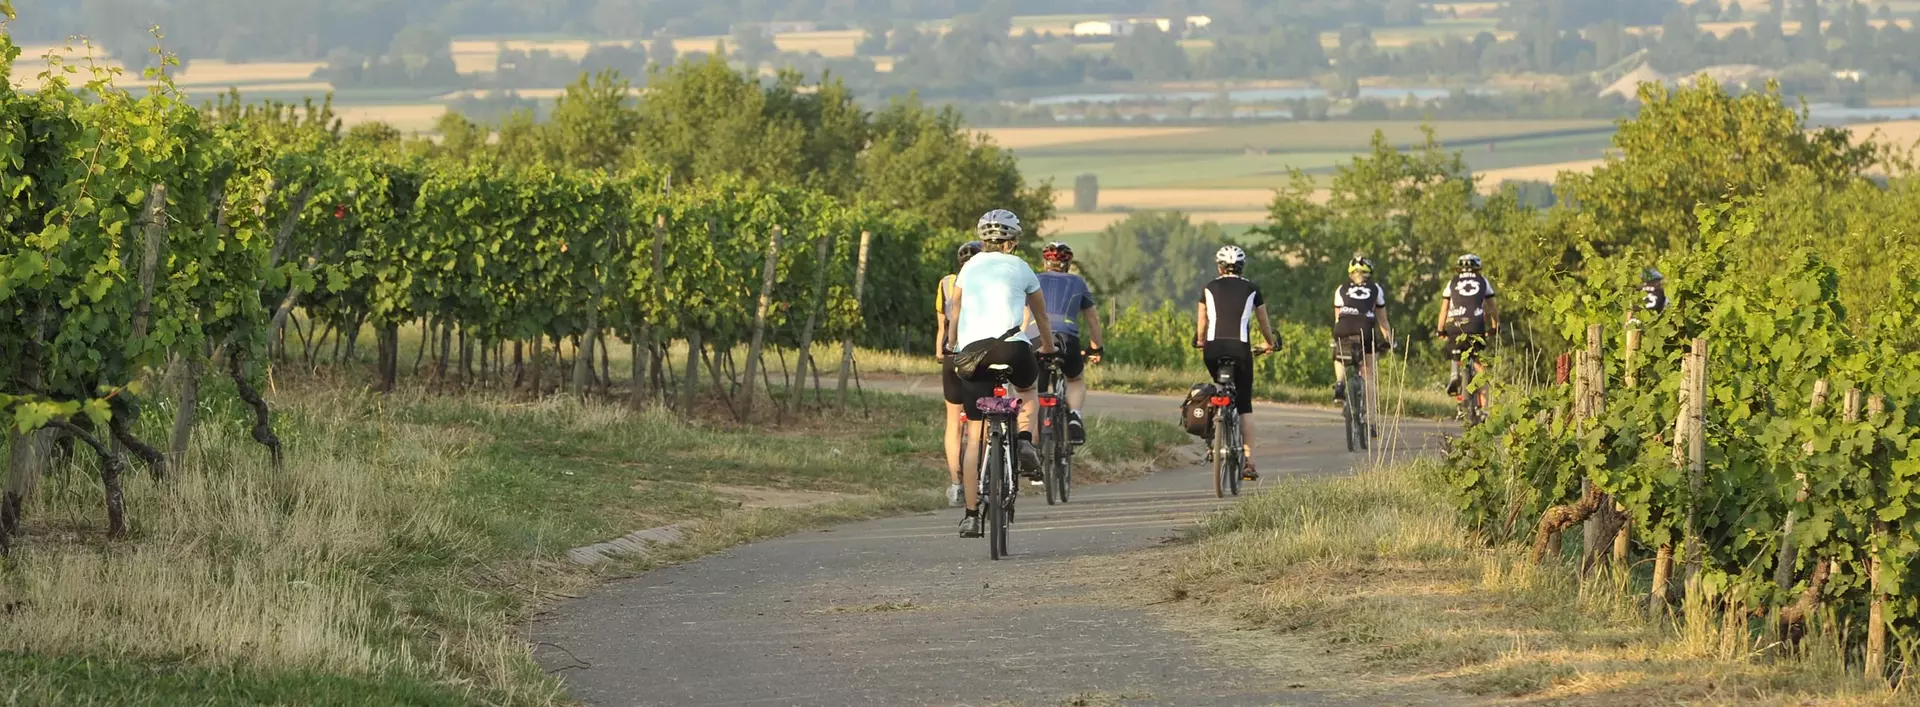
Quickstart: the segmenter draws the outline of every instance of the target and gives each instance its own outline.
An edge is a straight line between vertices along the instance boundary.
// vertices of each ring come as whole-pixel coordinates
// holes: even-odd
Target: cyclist
[[[1248,256],[1242,248],[1229,245],[1216,252],[1216,261],[1219,277],[1204,286],[1197,308],[1196,345],[1201,349],[1208,365],[1222,358],[1229,358],[1236,395],[1234,403],[1240,414],[1246,462],[1242,478],[1256,481],[1259,477],[1254,467],[1251,443],[1254,438],[1252,422],[1252,404],[1253,352],[1250,336],[1250,323],[1257,317],[1265,342],[1261,353],[1271,353],[1280,341],[1272,328],[1261,290],[1255,283],[1241,276]]]
[[[1101,361],[1103,336],[1101,325],[1090,289],[1082,277],[1067,272],[1074,256],[1069,245],[1054,241],[1043,248],[1044,272],[1037,275],[1046,304],[1046,313],[1056,333],[1065,336],[1060,353],[1061,372],[1066,378],[1066,393],[1070,414],[1068,425],[1069,440],[1075,444],[1084,444],[1084,426],[1081,410],[1085,402],[1086,390],[1083,375],[1086,363]],[[1080,332],[1080,321],[1085,321],[1091,344],[1082,356]],[[1040,384],[1044,388],[1050,386],[1044,367]],[[1037,330],[1030,324],[1026,333],[1030,336],[1037,336]]]
[[[1484,264],[1476,254],[1464,254],[1457,259],[1457,274],[1445,287],[1442,294],[1442,305],[1436,327],[1437,333],[1449,339],[1452,359],[1452,373],[1448,386],[1449,395],[1459,395],[1462,382],[1460,365],[1462,360],[1471,361],[1476,377],[1484,373],[1486,366],[1480,355],[1487,345],[1488,337],[1497,335],[1499,327],[1495,291],[1490,281],[1480,273]],[[1480,386],[1476,394],[1480,409],[1485,409],[1487,402],[1485,386]]]
[[[999,374],[988,367],[994,364],[1008,365],[1007,377],[1021,400],[1018,416],[1017,450],[1021,467],[1030,471],[1039,468],[1039,458],[1033,442],[1037,417],[1035,413],[1038,366],[1035,354],[1052,355],[1055,351],[1052,332],[1037,277],[1025,261],[1011,254],[1023,229],[1015,213],[998,208],[982,216],[975,227],[984,248],[961,269],[951,295],[955,308],[947,341],[966,342],[962,350],[984,350],[986,354],[975,371],[956,371],[963,381],[962,406],[968,420],[968,433],[972,439],[984,440],[984,415],[977,405],[977,400],[990,394]],[[962,538],[982,535],[978,507],[979,468],[982,445],[963,445],[963,485],[966,509],[959,525]],[[1040,335],[1037,342],[1029,342],[1022,325],[1029,310]]]
[[[1664,289],[1664,277],[1657,268],[1648,267],[1643,270],[1643,284],[1641,288],[1643,295],[1643,308],[1652,314],[1659,314],[1667,307],[1668,299]]]
[[[981,252],[983,244],[976,240],[961,245],[956,252],[956,272],[945,276],[938,282],[936,296],[936,316],[938,325],[936,335],[936,356],[942,365],[941,374],[944,396],[946,402],[944,444],[950,484],[948,491],[949,508],[962,506],[961,467],[961,450],[963,442],[963,385],[953,370],[951,345],[948,339],[949,316],[954,304],[952,291],[957,279],[957,273],[971,257]]]
[[[1334,295],[1334,315],[1333,334],[1336,342],[1343,342],[1350,338],[1359,337],[1362,341],[1362,355],[1369,358],[1378,350],[1391,350],[1393,339],[1384,287],[1372,282],[1373,264],[1363,256],[1355,256],[1348,264],[1348,282],[1336,288]],[[1336,382],[1333,389],[1336,402],[1345,398],[1346,364],[1337,356],[1335,360]],[[1376,372],[1367,369],[1366,359],[1354,362],[1361,370],[1360,375],[1369,376]],[[1339,353],[1344,356],[1348,349],[1343,344]]]

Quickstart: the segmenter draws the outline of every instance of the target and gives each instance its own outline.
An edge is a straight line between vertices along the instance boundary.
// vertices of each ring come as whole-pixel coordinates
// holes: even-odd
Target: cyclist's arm
[[[1104,349],[1104,336],[1101,321],[1099,317],[1097,308],[1089,306],[1081,311],[1082,319],[1086,324],[1089,336],[1089,341],[1094,349]]]
[[[949,303],[952,310],[951,315],[942,314],[943,324],[942,328],[944,339],[949,342],[957,340],[957,323],[960,317],[962,305],[961,290],[956,282],[950,293]]]
[[[948,317],[945,310],[941,309],[937,314],[937,318],[938,326],[936,332],[936,356],[944,356],[948,349]]]
[[[1257,318],[1269,350],[1277,350],[1281,343],[1270,322],[1266,306],[1262,304],[1256,307]]]
[[[1496,331],[1500,328],[1499,325],[1497,298],[1490,297],[1485,300],[1484,305],[1488,322],[1489,331]]]
[[[1442,296],[1435,328],[1435,332],[1445,332],[1447,327],[1448,315],[1448,309],[1450,305],[1450,300]]]
[[[1053,349],[1053,332],[1046,310],[1046,306],[1043,294],[1038,289],[1027,294],[1027,305],[1032,319],[1038,330],[1039,338],[1036,342],[1036,350],[1045,353],[1052,353],[1041,349]]]
[[[1389,320],[1388,311],[1384,306],[1377,310],[1378,316],[1378,327],[1383,337],[1389,341],[1392,341],[1393,337],[1391,324]]]
[[[1208,313],[1205,301],[1203,301],[1197,305],[1197,315],[1196,320],[1197,324],[1196,333],[1193,341],[1197,344],[1204,344],[1206,339],[1206,333],[1208,329]]]

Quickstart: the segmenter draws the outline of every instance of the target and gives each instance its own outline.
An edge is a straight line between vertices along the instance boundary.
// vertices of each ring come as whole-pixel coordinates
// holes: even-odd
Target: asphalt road
[[[1136,601],[1114,601],[1142,591],[1129,585],[1125,554],[1152,547],[1227,502],[1214,498],[1209,466],[1158,472],[1135,482],[1078,488],[1071,504],[1049,507],[1037,487],[1022,495],[1011,537],[1012,559],[990,561],[986,541],[956,537],[957,510],[859,523],[757,543],[614,583],[558,608],[534,625],[537,655],[547,669],[562,674],[573,697],[593,705],[1270,705],[1416,704],[1427,700],[1356,693],[1312,676],[1249,661],[1171,627]],[[1259,494],[1282,476],[1348,473],[1366,457],[1345,452],[1337,411],[1263,403],[1256,408],[1255,459],[1266,478],[1245,491]],[[1174,421],[1178,402],[1165,396],[1093,394],[1087,413]],[[1393,455],[1402,457],[1435,449],[1447,423],[1407,421],[1384,429]],[[868,386],[937,394],[937,381],[893,380]]]

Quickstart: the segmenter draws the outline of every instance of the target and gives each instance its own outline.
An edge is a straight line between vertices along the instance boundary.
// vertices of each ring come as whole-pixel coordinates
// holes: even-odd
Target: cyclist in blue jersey
[[[948,490],[948,507],[960,507],[962,503],[961,465],[964,425],[963,397],[966,388],[953,369],[953,346],[948,339],[950,319],[957,303],[953,296],[959,269],[963,268],[969,259],[983,250],[984,243],[974,240],[961,245],[956,252],[956,272],[945,276],[938,282],[935,301],[937,324],[935,352],[942,365],[941,374],[944,397],[946,403],[944,444],[950,484]]]
[[[1044,271],[1037,275],[1046,304],[1046,312],[1055,332],[1065,337],[1059,354],[1062,374],[1066,377],[1066,394],[1071,416],[1068,423],[1069,439],[1074,444],[1084,444],[1084,425],[1081,411],[1085,402],[1086,388],[1083,377],[1087,362],[1098,363],[1102,357],[1104,338],[1094,299],[1083,277],[1067,272],[1074,256],[1071,249],[1066,243],[1052,242],[1043,248]],[[1089,345],[1083,353],[1080,328],[1083,321],[1086,327]],[[1029,316],[1028,336],[1037,336],[1037,330]],[[1050,384],[1043,368],[1040,386],[1045,390]]]

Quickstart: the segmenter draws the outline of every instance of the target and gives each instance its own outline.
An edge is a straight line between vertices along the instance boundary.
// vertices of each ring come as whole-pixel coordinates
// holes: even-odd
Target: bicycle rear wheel
[[[1371,422],[1367,416],[1366,387],[1364,377],[1357,375],[1349,376],[1349,386],[1348,399],[1355,402],[1351,403],[1353,412],[1352,417],[1354,421],[1351,432],[1360,450],[1365,450],[1369,449],[1370,429]]]
[[[1066,424],[1070,417],[1070,413],[1060,413],[1058,426],[1061,431],[1056,435],[1058,468],[1055,481],[1059,489],[1058,494],[1060,503],[1064,504],[1069,501],[1072,484],[1072,459],[1074,452],[1071,438],[1067,431]]]
[[[1243,432],[1236,412],[1229,435],[1230,462],[1226,480],[1231,495],[1238,496],[1240,492],[1246,462]]]
[[[987,464],[983,471],[988,476],[986,497],[980,506],[987,526],[991,559],[998,560],[1007,555],[1006,540],[1008,476],[1006,466],[1009,461],[1006,445],[1007,438],[1004,430],[997,429],[989,441]]]
[[[1040,437],[1038,441],[1041,460],[1041,475],[1047,498],[1048,505],[1054,505],[1060,502],[1059,491],[1059,483],[1056,472],[1059,443],[1063,436],[1057,416],[1053,411],[1059,408],[1043,408],[1045,417],[1041,426]]]
[[[1228,475],[1238,475],[1238,470],[1233,468],[1231,445],[1231,428],[1237,425],[1232,408],[1222,409],[1214,425],[1214,433],[1212,443],[1212,452],[1214,468],[1214,476],[1217,498],[1223,498],[1227,496]]]

